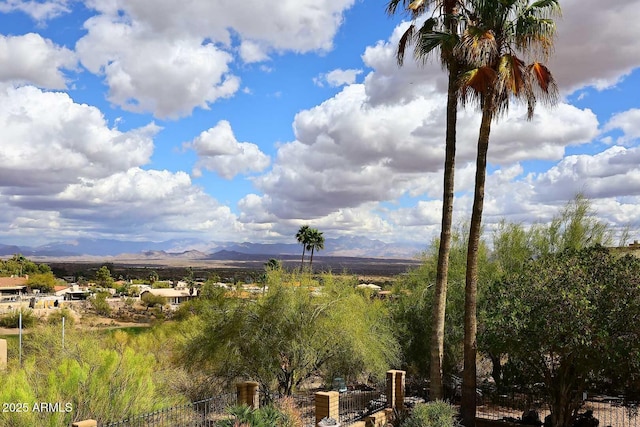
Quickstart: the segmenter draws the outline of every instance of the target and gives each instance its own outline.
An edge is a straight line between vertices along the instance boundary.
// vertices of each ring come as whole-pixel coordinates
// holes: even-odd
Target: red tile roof
[[[25,286],[27,283],[28,278],[22,277],[0,277],[0,287],[6,287]]]

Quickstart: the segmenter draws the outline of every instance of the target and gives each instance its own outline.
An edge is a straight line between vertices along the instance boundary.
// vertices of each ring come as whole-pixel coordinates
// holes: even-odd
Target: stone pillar
[[[7,350],[7,343],[6,339],[0,339],[0,371],[2,371],[6,370],[7,366],[8,359]]]
[[[396,389],[395,388],[395,374],[396,370],[390,370],[386,372],[386,389],[387,407],[395,408],[395,403],[396,399],[395,394]]]
[[[254,409],[259,409],[259,384],[260,383],[256,382],[249,381],[245,383],[246,389],[246,399],[245,403],[250,407]]]
[[[329,417],[339,421],[339,393],[336,391],[332,391],[328,392],[319,392],[315,393],[315,411],[316,427],[323,418]]]
[[[399,409],[404,409],[405,387],[405,381],[406,373],[405,371],[397,370],[395,376],[395,396],[396,400],[395,403],[395,407]]]
[[[90,419],[88,420],[80,421],[72,423],[72,427],[97,427],[97,421],[95,420]]]
[[[387,370],[386,387],[387,406],[393,408],[404,409],[405,381],[406,372],[399,370]]]
[[[237,403],[240,405],[246,405],[256,410],[259,406],[259,382],[247,381],[246,382],[237,383]]]

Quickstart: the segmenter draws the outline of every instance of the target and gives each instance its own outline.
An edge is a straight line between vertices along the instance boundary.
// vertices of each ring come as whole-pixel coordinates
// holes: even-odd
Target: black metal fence
[[[493,397],[484,396],[483,405],[477,406],[477,418],[522,422],[529,411],[535,411],[541,423],[550,413],[549,405],[537,397],[521,394],[501,395]],[[589,411],[598,422],[598,427],[640,427],[640,421],[639,412],[640,406],[638,402],[631,402],[622,397],[615,397],[600,395],[587,395],[583,401],[578,413],[583,414]],[[533,425],[533,420],[529,420]]]
[[[229,408],[237,404],[237,393],[226,393],[207,399],[195,402],[163,409],[145,414],[133,416],[123,420],[98,423],[100,427],[215,427],[217,422],[227,417]],[[345,426],[360,420],[373,413],[386,407],[386,397],[383,390],[354,390],[340,393],[339,404],[339,422]],[[261,405],[271,403],[284,407],[290,405],[298,415],[304,427],[315,427],[315,396],[312,392],[296,394],[288,397],[271,396],[267,401],[261,401]]]
[[[226,393],[207,399],[187,404],[171,407],[145,414],[133,416],[123,420],[114,422],[100,423],[101,427],[210,427],[214,427],[216,422],[224,417],[228,408],[236,404],[236,393]]]
[[[363,419],[367,416],[385,407],[386,405],[386,397],[383,390],[354,390],[340,393],[339,400],[339,422],[344,425],[348,425],[356,421]]]
[[[304,427],[315,427],[315,398],[313,393],[306,393],[302,394],[297,394],[292,397],[298,411],[299,411],[302,421]]]

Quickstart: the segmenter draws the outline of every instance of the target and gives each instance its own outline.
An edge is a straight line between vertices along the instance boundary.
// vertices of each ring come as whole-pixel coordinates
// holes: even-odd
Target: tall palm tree
[[[476,408],[476,335],[477,331],[476,310],[478,272],[478,251],[481,233],[481,224],[483,208],[487,156],[492,120],[507,112],[511,98],[519,98],[528,105],[528,119],[532,118],[536,101],[540,100],[549,103],[554,103],[558,96],[557,88],[549,70],[540,62],[524,63],[529,57],[540,56],[545,59],[549,55],[555,32],[555,25],[551,17],[560,12],[558,0],[537,0],[532,3],[528,0],[468,0],[468,9],[464,11],[468,25],[455,53],[473,67],[462,76],[460,88],[463,102],[474,101],[479,105],[482,115],[478,141],[474,196],[468,246],[465,293],[464,348],[464,366],[461,409],[462,421],[466,427],[474,427]]]
[[[442,367],[444,351],[444,337],[448,271],[453,211],[456,140],[456,128],[458,104],[458,81],[464,66],[460,58],[454,55],[454,49],[460,38],[461,24],[459,13],[461,6],[461,0],[391,0],[387,6],[387,13],[395,14],[400,3],[411,16],[413,21],[400,39],[397,51],[398,64],[402,67],[407,46],[413,43],[415,45],[414,56],[419,60],[423,61],[439,51],[442,65],[448,72],[448,87],[446,115],[445,157],[443,187],[443,203],[437,267],[433,313],[433,329],[430,348],[430,395],[433,400],[443,398]],[[416,21],[425,15],[433,7],[433,15],[424,21],[421,27],[416,31]]]
[[[296,234],[296,238],[299,243],[302,244],[303,248],[301,262],[301,269],[303,268],[305,251],[309,240],[309,233],[311,229],[309,225],[302,225]]]
[[[307,250],[311,250],[310,262],[309,266],[311,271],[314,252],[316,250],[320,250],[324,249],[325,240],[322,233],[316,229],[311,229],[309,233],[309,239],[307,245]]]

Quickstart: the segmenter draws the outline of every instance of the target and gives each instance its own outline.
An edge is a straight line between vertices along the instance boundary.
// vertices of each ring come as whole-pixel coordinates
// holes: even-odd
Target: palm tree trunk
[[[477,306],[478,257],[485,188],[487,156],[492,119],[494,110],[493,93],[489,90],[483,102],[482,117],[478,141],[474,198],[468,243],[465,290],[464,329],[464,364],[461,407],[462,424],[466,427],[474,427],[476,411],[476,386],[477,320],[476,316]]]
[[[304,264],[304,260],[305,250],[306,248],[303,243],[302,259],[301,260],[301,271],[303,268]]]
[[[437,267],[437,273],[435,291],[435,304],[433,310],[433,327],[430,350],[430,400],[443,399],[443,371],[444,339],[447,287],[449,258],[451,239],[451,232],[453,212],[456,139],[457,105],[458,98],[456,93],[458,70],[457,64],[451,60],[449,66],[446,135],[445,160],[443,190],[443,207]]]
[[[314,247],[312,245],[311,250],[310,264],[309,268],[310,266],[310,271],[312,271],[312,264],[314,251]]]

